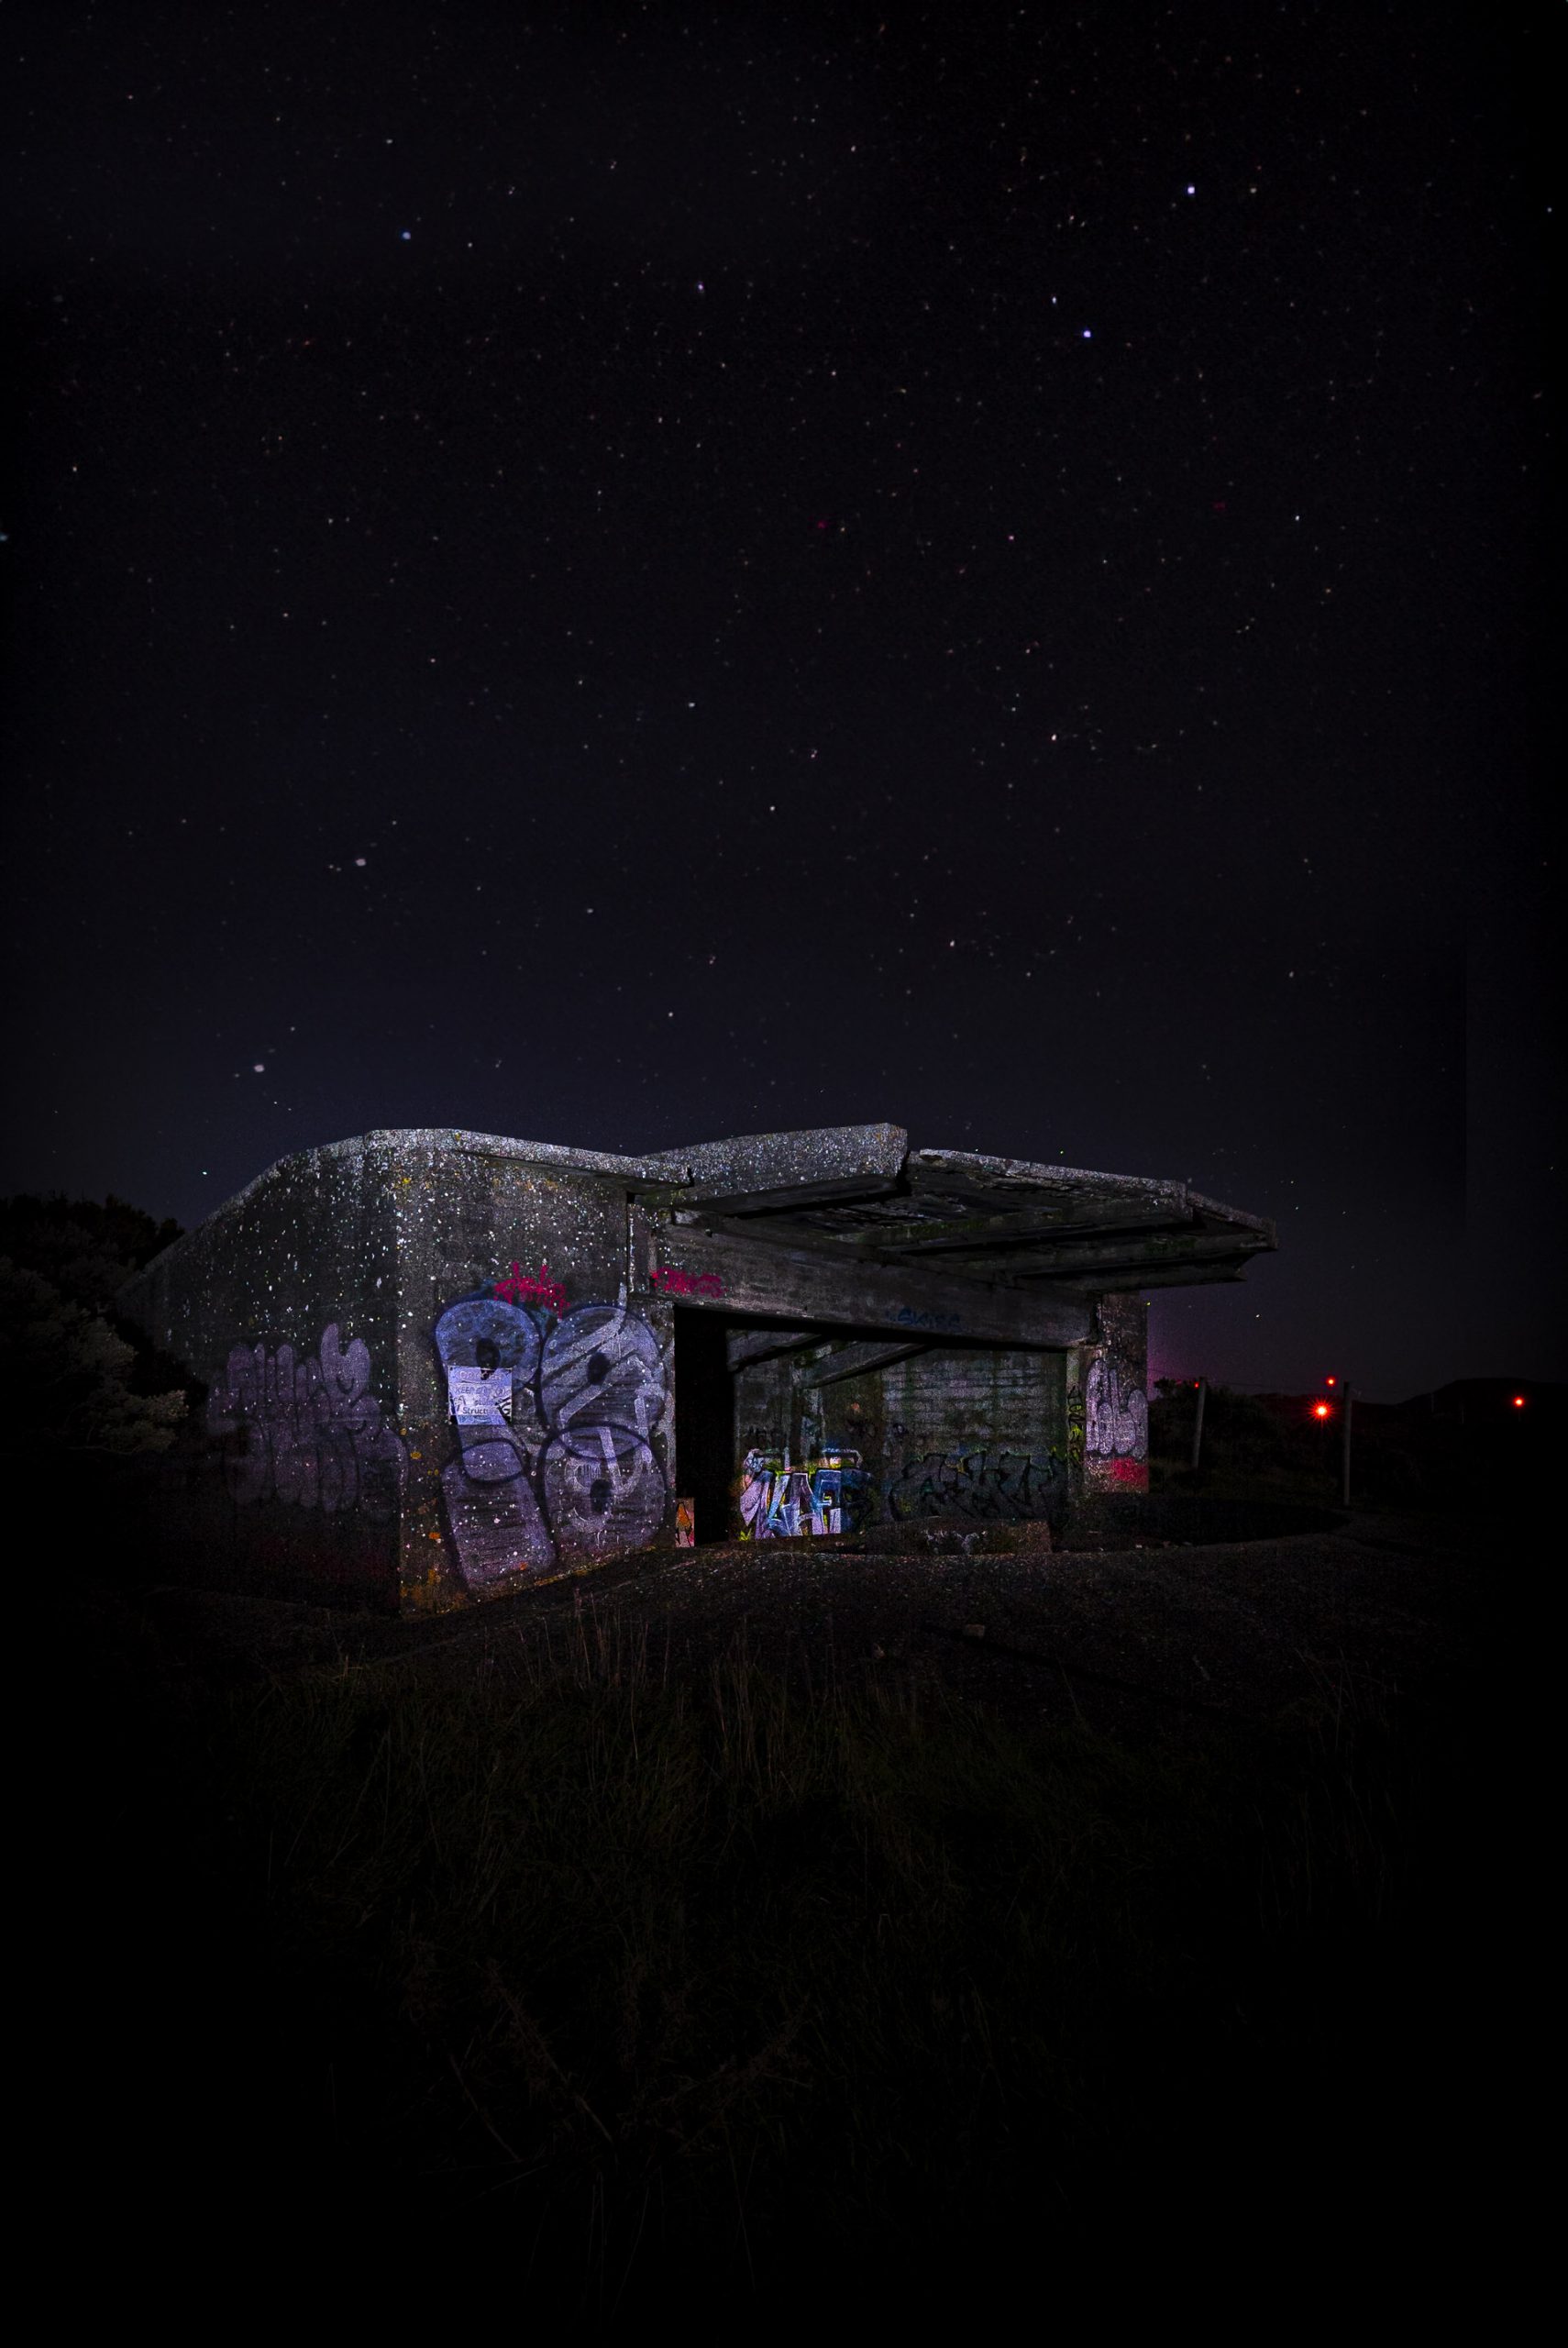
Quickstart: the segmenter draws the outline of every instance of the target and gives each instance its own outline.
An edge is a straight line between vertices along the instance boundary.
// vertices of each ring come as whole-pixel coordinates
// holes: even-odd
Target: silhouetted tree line
[[[104,1202],[24,1194],[0,1200],[0,1448],[33,1460],[75,1461],[83,1473],[120,1469],[170,1447],[188,1415],[192,1393],[180,1365],[159,1353],[114,1314],[114,1299],[127,1280],[182,1233],[173,1220],[160,1222],[111,1194]]]
[[[1149,1422],[1152,1481],[1159,1487],[1228,1494],[1252,1492],[1305,1499],[1336,1499],[1340,1490],[1342,1401],[1321,1394],[1254,1394],[1211,1384],[1206,1394],[1199,1468],[1194,1476],[1190,1461],[1198,1393],[1191,1380],[1160,1380],[1152,1393]],[[1462,1425],[1423,1399],[1398,1405],[1355,1400],[1353,1421],[1352,1501],[1389,1506],[1485,1502],[1509,1487],[1530,1465],[1527,1441],[1539,1432],[1535,1427]],[[1314,1404],[1330,1398],[1331,1416],[1315,1418]]]

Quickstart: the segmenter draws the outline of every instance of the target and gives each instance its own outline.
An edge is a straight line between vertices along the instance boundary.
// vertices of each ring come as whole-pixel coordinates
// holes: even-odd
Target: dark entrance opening
[[[679,1496],[690,1496],[695,1503],[695,1540],[700,1544],[722,1542],[730,1536],[731,1483],[734,1474],[734,1382],[726,1353],[727,1323],[723,1313],[677,1307],[674,1315],[677,1484]]]

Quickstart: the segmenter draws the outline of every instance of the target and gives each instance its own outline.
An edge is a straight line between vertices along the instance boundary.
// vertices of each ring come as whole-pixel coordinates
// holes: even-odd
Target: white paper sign
[[[458,1366],[447,1370],[451,1412],[458,1424],[494,1423],[511,1420],[513,1402],[511,1373],[497,1368],[487,1372],[480,1368]]]

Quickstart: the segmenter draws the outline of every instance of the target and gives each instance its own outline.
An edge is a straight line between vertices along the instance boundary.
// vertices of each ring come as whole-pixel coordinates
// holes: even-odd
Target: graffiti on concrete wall
[[[1148,1449],[1147,1401],[1143,1389],[1132,1384],[1123,1390],[1116,1361],[1100,1356],[1091,1365],[1085,1385],[1085,1450],[1090,1458],[1146,1460]]]
[[[666,1408],[667,1381],[662,1341],[622,1290],[617,1303],[581,1303],[557,1320],[547,1310],[487,1292],[457,1300],[443,1312],[433,1331],[458,1446],[441,1473],[448,1529],[464,1578],[473,1588],[547,1574],[572,1557],[604,1556],[647,1544],[664,1522],[668,1491],[653,1443]]]
[[[1060,1455],[978,1446],[948,1452],[928,1451],[921,1457],[908,1459],[902,1472],[889,1482],[886,1494],[889,1513],[898,1520],[955,1514],[987,1520],[1021,1520],[1048,1516],[1065,1490],[1066,1465]]]
[[[651,1282],[656,1291],[668,1295],[700,1295],[712,1298],[723,1297],[724,1289],[722,1278],[714,1273],[693,1274],[679,1268],[662,1267],[655,1269],[651,1275]]]
[[[538,1275],[521,1273],[518,1261],[512,1262],[509,1277],[495,1282],[491,1292],[496,1298],[516,1303],[537,1302],[558,1315],[566,1311],[566,1295],[562,1283],[550,1278],[547,1263],[541,1260]]]
[[[404,1446],[370,1387],[370,1356],[361,1338],[342,1347],[338,1324],[325,1327],[316,1356],[296,1357],[293,1347],[235,1346],[228,1355],[224,1383],[209,1394],[206,1415],[209,1431],[221,1441],[225,1479],[233,1499],[247,1505],[267,1500],[328,1512],[359,1509],[373,1522],[388,1522],[394,1515],[405,1472]]]
[[[872,1487],[857,1450],[825,1445],[820,1454],[793,1466],[788,1451],[748,1450],[742,1465],[739,1495],[743,1541],[859,1530],[868,1521]]]

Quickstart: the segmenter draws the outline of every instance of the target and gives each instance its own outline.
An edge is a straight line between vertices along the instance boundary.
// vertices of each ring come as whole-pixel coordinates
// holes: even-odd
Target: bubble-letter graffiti
[[[336,1323],[324,1329],[317,1356],[296,1358],[293,1347],[237,1346],[228,1355],[224,1385],[208,1395],[207,1428],[222,1441],[225,1479],[233,1499],[247,1505],[268,1500],[329,1512],[359,1508],[375,1523],[389,1522],[395,1512],[406,1468],[403,1445],[370,1390],[370,1357],[366,1344],[357,1337],[345,1349]]]
[[[467,1582],[475,1589],[554,1565],[556,1554],[540,1511],[533,1479],[543,1433],[535,1406],[542,1335],[534,1312],[490,1296],[459,1301],[442,1315],[434,1335],[445,1373],[458,1455],[442,1468],[442,1485],[449,1531]]]
[[[573,1557],[605,1556],[646,1545],[659,1529],[667,1506],[666,1484],[653,1444],[668,1403],[661,1340],[641,1314],[624,1301],[582,1304],[558,1320],[539,1304],[524,1305],[487,1293],[457,1301],[442,1314],[434,1333],[458,1448],[441,1474],[448,1526],[464,1578],[471,1587],[539,1577]]]

